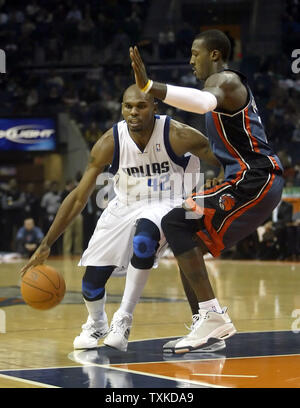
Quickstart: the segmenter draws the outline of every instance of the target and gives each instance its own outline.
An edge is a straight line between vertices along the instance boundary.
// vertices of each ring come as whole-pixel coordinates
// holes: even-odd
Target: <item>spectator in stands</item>
[[[295,125],[295,129],[293,130],[292,141],[296,142],[300,142],[300,118],[299,118],[296,123]]]
[[[293,205],[286,201],[282,200],[277,207],[273,210],[272,219],[273,224],[272,225],[276,239],[279,254],[278,259],[283,260],[288,259],[296,255],[295,240],[295,230],[293,224]]]
[[[293,165],[292,158],[290,154],[287,149],[283,149],[278,152],[278,156],[280,159],[284,169],[284,173],[283,174],[285,180],[286,188],[288,183],[289,184],[293,185],[294,179],[296,175],[296,170],[294,166]]]
[[[22,225],[24,204],[25,204],[25,194],[20,190],[16,179],[13,178],[9,181],[7,189],[4,193],[2,197],[2,205],[3,229],[2,233],[4,246],[3,251],[11,251],[14,246],[13,240],[16,232],[18,228]]]
[[[298,158],[298,162],[295,164],[294,168],[296,173],[295,175],[294,182],[294,186],[296,187],[300,187],[300,162]]]
[[[1,182],[0,187],[0,230],[3,231],[4,231],[5,222],[4,221],[2,206],[2,199],[4,194],[4,190]],[[0,235],[0,252],[2,252],[3,251],[5,246],[4,243],[4,237],[3,233],[1,234]]]
[[[32,88],[29,92],[26,98],[25,105],[28,111],[29,112],[30,112],[38,105],[39,101],[39,96],[38,91],[34,88]]]
[[[37,14],[40,9],[39,5],[37,4],[37,0],[31,0],[29,4],[26,7],[26,12],[29,17],[33,17]]]
[[[22,23],[21,27],[21,31],[20,33],[22,37],[22,39],[29,41],[36,28],[36,24],[31,20],[32,19],[26,18],[24,22]]]
[[[30,257],[36,249],[41,242],[44,236],[43,232],[40,228],[36,226],[33,218],[26,218],[24,221],[24,226],[19,229],[16,236],[16,251],[25,257]]]
[[[279,255],[276,239],[274,231],[272,224],[272,221],[270,220],[263,225],[258,228],[259,234],[259,250],[257,255],[258,259],[263,260],[276,260]]]
[[[179,31],[176,34],[176,43],[179,51],[181,55],[185,58],[190,58],[190,52],[191,46],[195,36],[195,32],[191,26],[188,22],[184,22],[180,27]]]
[[[51,182],[50,191],[44,194],[41,199],[41,207],[43,211],[43,222],[42,227],[43,231],[47,232],[52,222],[61,203],[61,195],[59,191],[59,185],[57,181]],[[60,238],[57,245],[54,245],[54,250],[53,254],[57,255],[61,253],[61,249],[62,243]]]
[[[86,12],[84,18],[80,21],[78,26],[79,34],[79,42],[84,45],[87,45],[95,41],[95,25],[92,18],[91,17],[90,12]]]
[[[80,23],[78,22],[82,21],[82,13],[80,9],[76,3],[74,3],[71,8],[69,12],[67,13],[66,20],[69,22],[76,23]]]
[[[24,216],[26,219],[29,218],[33,218],[36,224],[38,224],[40,215],[40,201],[38,197],[35,193],[35,187],[34,183],[28,183],[26,187],[25,195]]]
[[[272,212],[272,218],[268,220],[265,224],[258,228],[260,239],[258,258],[262,260],[275,260],[273,259],[284,260],[290,259],[297,256],[297,229],[294,224],[293,219],[293,206],[288,202],[282,200]]]
[[[91,149],[97,140],[101,137],[103,133],[100,129],[97,123],[98,122],[93,121],[87,129],[84,134],[84,137],[88,144],[90,149]]]
[[[65,81],[62,75],[60,75],[57,71],[53,70],[51,70],[47,76],[46,83],[46,84],[49,88],[56,87],[60,90],[63,90],[65,83]]]
[[[57,87],[53,86],[52,88],[51,86],[49,93],[46,97],[44,101],[45,105],[47,105],[48,109],[50,108],[51,110],[51,112],[57,111],[58,106],[61,106],[62,100],[61,94],[60,93]]]
[[[8,22],[9,18],[7,12],[4,10],[0,10],[0,26],[5,26]]]
[[[130,38],[128,34],[120,27],[119,27],[112,40],[110,43],[110,47],[106,50],[105,54],[105,58],[106,62],[129,65],[128,49],[130,45]]]
[[[176,39],[174,31],[171,27],[166,28],[168,29],[159,32],[158,36],[159,52],[159,56],[162,60],[175,58],[176,56]]]
[[[88,104],[99,101],[100,100],[99,85],[100,84],[93,83],[89,83],[85,86],[84,86],[80,93],[80,99]]]
[[[235,250],[232,256],[232,259],[257,259],[260,249],[259,240],[257,232],[255,231],[244,239],[238,242],[235,247]]]
[[[72,255],[70,254],[79,255],[82,253],[83,233],[83,218],[82,214],[79,214],[68,227],[65,231],[63,235],[63,255]],[[70,192],[76,187],[76,183],[72,180],[68,180],[66,183],[65,188],[63,192],[61,197],[63,201]]]

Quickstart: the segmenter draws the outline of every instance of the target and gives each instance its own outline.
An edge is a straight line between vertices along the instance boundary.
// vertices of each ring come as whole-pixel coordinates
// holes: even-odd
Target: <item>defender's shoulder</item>
[[[213,87],[217,87],[225,89],[230,89],[235,88],[242,85],[242,82],[240,76],[236,73],[232,71],[223,71],[211,75],[205,82],[204,88],[208,88]]]

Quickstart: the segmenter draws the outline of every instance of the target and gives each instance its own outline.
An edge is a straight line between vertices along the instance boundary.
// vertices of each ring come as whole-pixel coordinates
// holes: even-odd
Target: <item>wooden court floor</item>
[[[239,333],[227,340],[225,349],[214,353],[191,353],[180,356],[163,355],[162,346],[168,339],[188,333],[185,325],[191,325],[191,316],[180,281],[176,263],[173,259],[162,259],[158,268],[153,270],[140,302],[135,311],[128,352],[124,353],[103,346],[100,340],[98,349],[73,352],[73,338],[80,333],[82,324],[86,321],[87,313],[81,297],[81,279],[84,269],[77,266],[79,257],[50,257],[48,263],[62,272],[66,282],[67,291],[63,303],[48,311],[34,310],[24,303],[20,294],[20,280],[19,271],[24,262],[0,263],[0,332],[0,373],[0,388],[207,388],[300,388],[300,263],[216,260],[207,260],[211,282],[222,306],[227,306],[229,314]],[[109,321],[120,303],[126,277],[112,277],[107,286],[107,314]]]

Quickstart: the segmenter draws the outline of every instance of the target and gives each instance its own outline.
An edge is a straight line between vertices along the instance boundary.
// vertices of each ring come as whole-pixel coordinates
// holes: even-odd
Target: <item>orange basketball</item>
[[[61,302],[64,296],[66,287],[64,279],[58,271],[52,267],[42,264],[43,265],[38,265],[28,270],[22,278],[21,285],[21,293],[24,300],[28,305],[36,309],[46,310],[52,308]]]

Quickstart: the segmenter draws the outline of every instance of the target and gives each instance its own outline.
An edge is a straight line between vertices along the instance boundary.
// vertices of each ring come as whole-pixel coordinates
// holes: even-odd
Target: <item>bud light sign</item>
[[[56,123],[53,118],[0,118],[0,151],[52,151],[56,149],[57,142]]]

